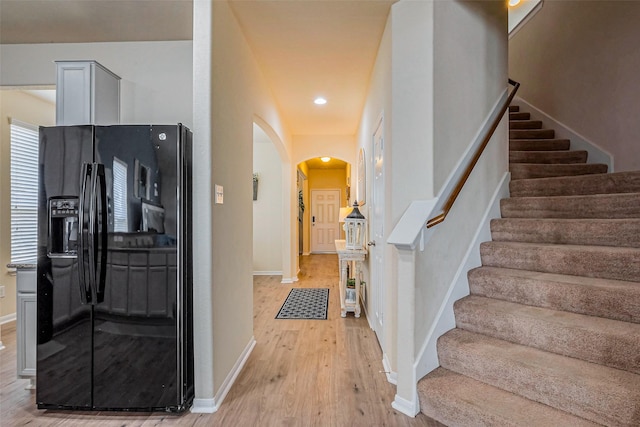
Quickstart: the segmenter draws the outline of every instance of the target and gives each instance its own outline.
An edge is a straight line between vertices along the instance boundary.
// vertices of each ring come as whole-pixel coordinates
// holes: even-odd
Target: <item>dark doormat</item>
[[[290,292],[278,313],[275,319],[308,319],[327,320],[329,288],[293,288]]]

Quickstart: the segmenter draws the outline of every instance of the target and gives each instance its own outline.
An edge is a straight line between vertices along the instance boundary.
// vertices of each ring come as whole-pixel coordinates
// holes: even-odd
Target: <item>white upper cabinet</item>
[[[118,124],[120,120],[120,78],[96,61],[56,61],[57,71],[56,112],[56,125],[77,125],[90,124],[105,125]]]

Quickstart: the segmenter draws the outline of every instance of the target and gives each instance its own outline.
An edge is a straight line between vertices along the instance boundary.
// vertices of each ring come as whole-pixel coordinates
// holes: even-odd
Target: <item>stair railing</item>
[[[509,79],[508,82],[513,88],[507,99],[500,108],[500,113],[494,119],[489,130],[485,135],[475,154],[468,165],[444,204],[440,214],[429,219],[426,224],[426,228],[430,228],[444,221],[460,193],[477,162],[481,156],[488,143],[494,134],[496,129],[520,86],[519,82]]]
[[[430,234],[429,230],[436,225],[442,223],[448,214],[503,117],[521,84],[509,78],[508,83],[514,87],[508,96],[504,94],[494,107],[491,114],[483,126],[483,130],[473,144],[476,149],[472,155],[466,153],[465,158],[469,158],[463,171],[457,173],[443,188],[440,194],[433,199],[412,201],[390,234],[387,243],[394,245],[397,250],[397,267],[396,271],[397,303],[399,308],[397,316],[397,358],[396,394],[392,405],[395,409],[409,416],[415,416],[419,411],[417,388],[415,326],[416,260],[416,246],[424,251],[424,245]]]

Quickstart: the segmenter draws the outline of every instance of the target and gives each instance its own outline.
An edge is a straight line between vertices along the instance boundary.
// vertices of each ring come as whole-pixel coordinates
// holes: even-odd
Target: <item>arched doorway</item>
[[[334,239],[343,238],[343,233],[339,224],[339,209],[349,205],[351,196],[351,164],[343,160],[326,156],[326,158],[315,157],[304,160],[297,165],[298,175],[304,177],[302,192],[299,196],[299,206],[301,202],[305,206],[301,211],[301,234],[302,254],[335,252]]]

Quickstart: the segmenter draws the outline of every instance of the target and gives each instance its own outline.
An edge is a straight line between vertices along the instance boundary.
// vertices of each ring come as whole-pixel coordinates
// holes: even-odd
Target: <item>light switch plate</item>
[[[223,204],[223,186],[215,184],[215,204]]]

